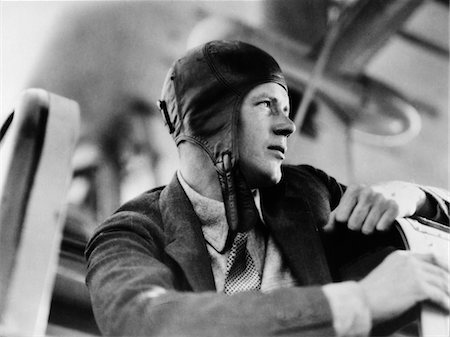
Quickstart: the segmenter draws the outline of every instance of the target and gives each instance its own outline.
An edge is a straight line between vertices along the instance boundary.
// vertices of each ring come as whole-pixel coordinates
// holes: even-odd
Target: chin
[[[282,175],[281,170],[281,166],[277,165],[278,166],[260,167],[262,166],[256,167],[249,167],[242,164],[241,170],[249,187],[253,189],[254,188],[267,187],[272,186],[280,182]]]
[[[270,172],[266,172],[262,174],[256,187],[269,187],[278,184],[281,180],[282,175],[280,167],[276,170],[271,170]]]
[[[273,176],[272,177],[271,181],[273,185],[278,184],[281,180],[282,177],[281,170],[279,171]]]

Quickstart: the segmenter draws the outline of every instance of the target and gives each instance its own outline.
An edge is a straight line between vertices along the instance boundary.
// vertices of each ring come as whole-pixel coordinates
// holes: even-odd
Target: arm
[[[209,291],[195,293],[190,290],[177,266],[164,252],[164,233],[156,223],[143,215],[130,212],[121,212],[110,218],[89,243],[86,252],[88,267],[87,282],[91,295],[94,312],[101,331],[108,335],[199,336],[260,336],[301,334],[306,336],[333,335],[330,309],[327,301],[320,287],[312,287],[281,289],[267,294],[252,292],[231,296]]]
[[[332,309],[334,325],[339,335],[352,335],[367,332],[371,325],[390,320],[405,312],[416,304],[425,301],[433,302],[448,312],[449,308],[448,283],[449,274],[448,265],[441,257],[416,254],[410,252],[392,253],[374,270],[360,282],[341,282],[327,285],[323,288]],[[368,234],[376,229],[387,230],[398,216],[419,216],[448,224],[448,193],[437,189],[399,182],[394,182],[370,187],[356,186],[344,187],[321,171],[317,170],[315,172],[330,193],[330,207],[334,209],[325,230],[333,230],[336,222],[347,222],[348,228]],[[371,220],[375,212],[379,223]]]
[[[450,298],[448,285],[450,276],[448,262],[444,258],[430,254],[418,254],[402,251],[396,251],[387,256],[385,260],[368,275],[359,282],[349,281],[325,285],[323,289],[328,298],[332,309],[334,326],[339,336],[363,336],[368,334],[372,325],[376,326],[381,323],[391,322],[411,309],[417,304],[424,302],[432,303],[448,314],[450,310]],[[402,319],[390,326],[392,328],[399,323],[407,323]]]
[[[394,181],[381,184],[368,186],[358,185],[349,186],[342,197],[337,207],[332,211],[328,222],[324,229],[326,231],[332,231],[337,223],[347,223],[348,228],[355,231],[361,231],[365,234],[370,234],[376,230],[384,231],[389,229],[397,218],[412,216],[419,216],[448,225],[449,221],[449,199],[442,191],[439,195],[436,189],[423,187],[413,184],[404,182]]]
[[[392,181],[370,185],[355,184],[348,186],[341,184],[321,170],[308,165],[301,165],[296,168],[305,171],[325,188],[327,192],[331,211],[327,224],[323,229],[327,231],[333,231],[337,223],[346,223],[351,230],[360,231],[366,234],[372,233],[375,229],[380,230],[386,230],[390,228],[396,218],[412,216],[422,217],[449,226],[450,193],[443,189],[399,181]],[[377,224],[378,220],[382,222]],[[368,220],[367,224],[363,223]]]

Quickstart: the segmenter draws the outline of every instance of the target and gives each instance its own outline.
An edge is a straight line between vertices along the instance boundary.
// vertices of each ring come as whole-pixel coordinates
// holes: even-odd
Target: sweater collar
[[[222,252],[225,247],[229,229],[226,219],[224,203],[223,202],[208,198],[195,191],[184,179],[179,171],[177,171],[177,176],[180,183],[191,203],[195,212],[197,215],[202,225],[202,231],[207,242],[210,245],[218,252]]]

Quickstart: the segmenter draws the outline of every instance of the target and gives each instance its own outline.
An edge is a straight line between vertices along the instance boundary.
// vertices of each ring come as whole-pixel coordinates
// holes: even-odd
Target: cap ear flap
[[[174,126],[173,125],[170,120],[169,114],[167,108],[166,102],[163,100],[158,100],[158,106],[162,114],[169,129],[169,133],[172,134],[175,130]]]

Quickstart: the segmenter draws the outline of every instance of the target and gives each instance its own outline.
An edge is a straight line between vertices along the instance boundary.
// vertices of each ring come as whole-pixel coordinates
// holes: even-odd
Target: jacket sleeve
[[[434,187],[415,184],[411,183],[425,192],[427,199],[432,205],[435,213],[426,219],[448,226],[449,226],[450,193],[443,189]],[[329,176],[321,170],[308,165],[301,165],[300,167],[316,177],[328,190],[330,197],[330,204],[331,210],[337,207],[342,196],[346,189],[345,185],[337,182],[334,178]]]
[[[97,231],[88,244],[86,251],[88,263],[87,284],[89,288],[95,316],[100,329],[104,335],[175,336],[304,336],[333,335],[330,307],[320,287],[309,287],[280,289],[267,294],[255,292],[242,293],[237,296],[230,296],[210,291],[194,293],[184,284],[182,275],[174,263],[164,252],[164,236],[159,224],[142,214],[126,211],[121,211],[110,218]]]
[[[448,227],[449,225],[449,220],[450,198],[450,193],[444,189],[433,187],[428,186],[416,185],[420,188],[426,193],[427,199],[432,203],[434,210],[434,215],[425,220],[430,220],[444,225]]]

